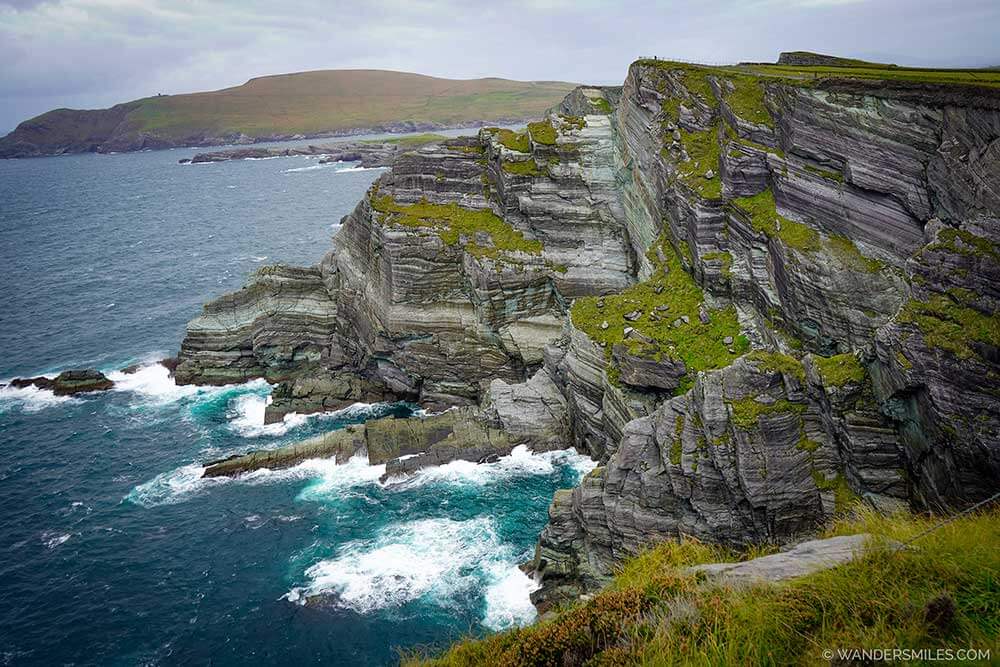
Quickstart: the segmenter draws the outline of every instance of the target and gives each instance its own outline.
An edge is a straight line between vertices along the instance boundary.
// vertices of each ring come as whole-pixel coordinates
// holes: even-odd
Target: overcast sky
[[[161,92],[174,93],[231,87],[259,75],[328,68],[382,68],[459,78],[494,76],[518,79],[553,79],[598,83],[621,83],[630,61],[646,55],[713,63],[775,59],[779,51],[803,49],[912,65],[977,66],[1000,64],[1000,2],[993,0],[650,0],[644,2],[587,0],[435,0],[301,1],[227,0],[196,2],[173,0],[0,0],[0,135],[22,120],[55,107],[96,108]]]

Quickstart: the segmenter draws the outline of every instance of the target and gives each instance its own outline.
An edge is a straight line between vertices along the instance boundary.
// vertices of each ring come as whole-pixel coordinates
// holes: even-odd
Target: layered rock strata
[[[404,152],[343,223],[333,250],[317,268],[266,267],[242,290],[206,305],[204,314],[191,322],[180,352],[176,375],[180,383],[222,383],[261,377],[285,383],[276,391],[269,418],[278,418],[283,412],[329,409],[358,400],[408,399],[434,409],[479,402],[492,379],[520,383],[542,364],[544,346],[561,335],[566,306],[574,296],[619,290],[629,282],[629,258],[614,187],[610,122],[605,114],[590,121],[555,115],[528,133],[484,129],[480,135]]]
[[[278,381],[273,410],[321,409],[363,396],[412,400],[430,408],[466,405],[475,424],[437,462],[467,448],[471,459],[518,441],[539,448],[573,445],[601,462],[576,489],[557,492],[531,568],[542,585],[532,598],[544,607],[603,583],[618,562],[658,540],[687,535],[734,545],[787,542],[812,531],[858,497],[880,507],[964,507],[1000,489],[1000,292],[1000,88],[960,84],[906,69],[810,70],[810,65],[703,67],[659,61],[634,62],[622,88],[581,88],[526,131],[492,130],[403,153],[344,222],[332,252],[314,269],[279,268],[213,304],[189,326],[177,372],[182,381],[211,382],[258,376]]]

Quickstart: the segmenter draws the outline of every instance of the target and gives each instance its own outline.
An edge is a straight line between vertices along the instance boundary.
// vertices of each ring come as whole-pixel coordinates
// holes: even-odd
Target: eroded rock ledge
[[[542,586],[532,598],[543,607],[604,583],[615,564],[652,542],[684,535],[733,544],[788,542],[812,531],[857,496],[883,508],[904,504],[927,509],[964,506],[997,491],[1000,479],[1000,89],[914,79],[901,70],[855,76],[752,66],[712,68],[659,61],[634,62],[623,88],[579,88],[545,119],[521,132],[491,130],[402,153],[343,223],[332,250],[316,268],[268,267],[240,291],[211,303],[189,326],[176,371],[181,382],[214,383],[261,377],[280,383],[268,415],[333,408],[358,400],[409,400],[432,410],[461,405],[468,424],[393,470],[404,471],[484,446],[500,451],[515,441],[539,447],[573,446],[601,462],[576,489],[557,492],[532,567]],[[373,425],[327,437],[340,454],[361,451]],[[429,453],[449,437],[460,444],[441,457]]]

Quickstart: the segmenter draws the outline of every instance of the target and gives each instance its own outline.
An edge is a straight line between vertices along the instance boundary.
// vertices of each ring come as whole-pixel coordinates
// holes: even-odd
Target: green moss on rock
[[[769,188],[756,195],[732,200],[732,204],[750,217],[752,227],[772,239],[779,240],[790,248],[803,252],[815,252],[821,249],[820,236],[816,231],[807,225],[793,221],[777,213],[773,192]]]
[[[779,414],[793,414],[800,415],[806,410],[806,404],[793,403],[785,399],[780,399],[771,403],[762,403],[757,401],[755,397],[751,396],[746,398],[729,401],[732,412],[732,421],[734,425],[745,430],[754,429],[761,417]]]
[[[718,261],[721,263],[720,272],[722,276],[728,279],[731,275],[732,255],[727,251],[721,251],[706,253],[701,257],[705,261]]]
[[[506,172],[515,175],[536,177],[545,175],[547,172],[538,166],[534,159],[520,161],[502,161],[501,168]]]
[[[662,240],[657,244],[665,259],[660,261],[654,249],[647,255],[656,268],[649,279],[628,288],[617,295],[578,298],[570,309],[573,325],[598,343],[603,343],[608,358],[613,346],[624,342],[632,349],[641,344],[624,338],[624,327],[629,326],[649,339],[657,357],[684,361],[689,378],[699,371],[723,367],[748,350],[749,342],[741,334],[734,306],[710,311],[708,324],[701,323],[698,315],[705,298],[702,290],[681,265],[680,259],[668,242]],[[624,316],[633,312],[639,313],[638,319],[629,322]],[[722,342],[728,336],[735,340],[731,346]],[[649,356],[649,346],[643,346],[643,356]],[[682,383],[682,390],[691,385],[689,380]],[[605,320],[609,325],[605,330],[601,325]]]
[[[964,229],[947,228],[939,232],[935,243],[928,246],[928,250],[944,250],[973,257],[989,258],[996,262],[1000,263],[1000,250],[986,238],[980,237]]]
[[[832,235],[826,240],[826,244],[834,255],[846,266],[852,270],[864,273],[877,273],[885,268],[884,263],[879,260],[867,257],[861,254],[854,242],[846,236]]]
[[[842,173],[815,167],[808,165],[804,165],[805,170],[828,180],[834,181],[842,184],[844,181],[844,177]]]
[[[490,209],[474,210],[461,207],[456,204],[432,204],[425,200],[412,204],[397,203],[391,195],[379,195],[376,188],[370,198],[373,209],[378,212],[382,223],[413,227],[426,227],[434,230],[446,245],[457,245],[464,236],[466,243],[465,250],[473,255],[497,258],[501,252],[521,252],[537,255],[544,249],[540,241],[526,239],[523,234],[497,216]],[[476,241],[477,234],[487,234],[492,242],[492,246],[481,246]]]
[[[563,130],[573,129],[578,130],[582,129],[586,126],[586,122],[584,118],[577,116],[564,114],[560,114],[560,118],[562,122]]]
[[[842,387],[848,384],[861,384],[866,376],[866,370],[853,353],[845,353],[829,357],[814,357],[813,359],[824,385],[830,387]]]
[[[797,359],[789,355],[778,352],[759,350],[755,350],[746,355],[747,360],[754,363],[759,369],[772,372],[778,372],[796,378],[801,382],[805,382],[805,371],[801,362]]]
[[[797,450],[813,453],[820,448],[820,443],[810,439],[807,436],[803,435],[800,439],[796,446]]]
[[[774,126],[772,117],[764,102],[764,89],[761,80],[755,77],[745,76],[735,76],[727,79],[733,84],[734,90],[724,97],[733,113],[743,119],[759,125],[764,125],[770,127]]]
[[[613,109],[610,103],[603,97],[601,98],[591,99],[590,102],[600,114],[609,115],[613,113]]]
[[[682,143],[690,161],[678,164],[679,175],[682,181],[705,199],[720,199],[722,192],[722,183],[719,164],[721,149],[717,135],[717,128],[713,127],[705,131],[697,132],[680,131]],[[708,171],[714,172],[712,178],[704,177]]]
[[[504,128],[490,128],[497,138],[502,145],[511,150],[526,153],[530,152],[530,142],[527,131],[517,132]]]
[[[546,120],[537,122],[529,123],[527,127],[531,138],[535,143],[546,145],[555,145],[558,135],[555,129],[547,118]]]
[[[976,355],[973,344],[977,342],[1000,348],[1000,313],[988,316],[977,310],[956,302],[947,296],[939,294],[935,294],[925,301],[911,300],[904,307],[898,317],[899,322],[915,324],[922,334],[925,344],[930,347],[945,350],[962,359],[970,358]]]

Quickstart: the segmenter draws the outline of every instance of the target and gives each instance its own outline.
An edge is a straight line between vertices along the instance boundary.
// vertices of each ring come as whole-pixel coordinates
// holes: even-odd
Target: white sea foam
[[[216,483],[223,483],[226,478],[203,478],[204,467],[197,464],[190,464],[156,476],[151,480],[133,488],[124,500],[145,507],[150,507],[181,502],[202,491],[209,486]]]
[[[281,173],[293,173],[311,171],[323,169],[330,167],[333,164],[327,163],[323,164],[319,164],[303,167],[286,169]]]
[[[170,375],[170,371],[160,363],[151,363],[140,367],[134,373],[125,373],[121,371],[113,371],[107,375],[115,384],[111,391],[126,392],[132,394],[143,404],[158,405],[167,405],[182,400],[196,398],[200,400],[214,398],[229,392],[240,391],[256,396],[270,387],[264,380],[252,380],[248,382],[220,386],[178,385]],[[262,413],[260,423],[264,422]]]
[[[196,396],[212,397],[237,389],[248,392],[261,392],[269,386],[265,381],[260,379],[237,385],[214,386],[178,385],[166,367],[158,363],[144,365],[131,374],[118,371],[110,372],[108,376],[114,383],[113,391],[131,393],[149,403],[163,405]]]
[[[234,477],[202,477],[205,467],[199,464],[186,465],[161,474],[133,488],[124,500],[145,507],[180,503],[206,492],[213,487],[228,484],[261,485],[314,479],[318,482],[306,488],[299,497],[308,498],[312,497],[321,498],[331,493],[339,494],[352,487],[376,483],[380,475],[384,473],[386,466],[369,466],[366,457],[356,457],[339,466],[333,457],[325,459],[308,459],[290,468],[275,470],[262,468]]]
[[[284,415],[282,421],[269,424],[264,424],[266,407],[272,401],[271,397],[255,393],[247,393],[234,398],[230,403],[227,416],[230,420],[228,428],[239,435],[249,438],[266,436],[273,437],[284,435],[293,429],[301,426],[312,420],[356,417],[371,411],[373,405],[359,402],[340,410],[306,415],[291,413]]]
[[[0,389],[0,413],[12,409],[19,409],[25,412],[37,412],[44,409],[79,402],[81,399],[70,396],[57,396],[50,390],[40,389],[34,386],[20,388],[3,385]]]
[[[385,472],[386,465],[370,465],[366,456],[356,456],[342,464],[336,464],[335,459],[314,459],[305,461],[289,471],[300,470],[299,474],[305,474],[317,480],[300,493],[299,499],[321,501],[332,495],[338,496],[344,491],[353,487],[377,484],[379,479]]]
[[[71,534],[59,534],[53,531],[47,531],[42,534],[41,538],[44,545],[49,549],[54,549],[67,541],[71,538]]]
[[[264,424],[266,407],[271,401],[271,397],[251,393],[238,396],[231,401],[226,415],[230,420],[228,425],[229,429],[244,437],[278,436],[283,435],[290,430],[306,423],[308,417],[294,413],[286,414],[282,421],[269,424]]]
[[[361,613],[397,607],[426,596],[444,602],[461,590],[477,585],[476,567],[502,549],[490,518],[479,517],[465,521],[456,521],[444,518],[423,520],[389,526],[381,530],[374,539],[352,541],[341,546],[335,558],[321,561],[306,570],[307,585],[292,589],[285,597],[294,602],[304,602],[310,595],[333,594],[334,603]]]
[[[577,454],[573,449],[539,453],[533,453],[524,445],[514,448],[510,455],[502,457],[495,463],[479,464],[469,461],[458,460],[439,466],[425,468],[420,470],[412,476],[403,478],[394,478],[389,481],[391,486],[405,489],[432,484],[486,485],[511,478],[538,475],[547,475],[553,473],[557,466],[569,464],[581,476],[596,467],[596,462],[588,457]]]
[[[485,591],[486,610],[482,625],[496,631],[527,624],[535,620],[536,610],[530,599],[530,594],[540,586],[520,569],[516,564],[496,563],[490,567],[488,571],[492,581]]]
[[[336,169],[336,173],[355,172],[359,172],[373,170],[383,170],[389,167],[372,167],[354,166],[352,167],[345,167]]]

